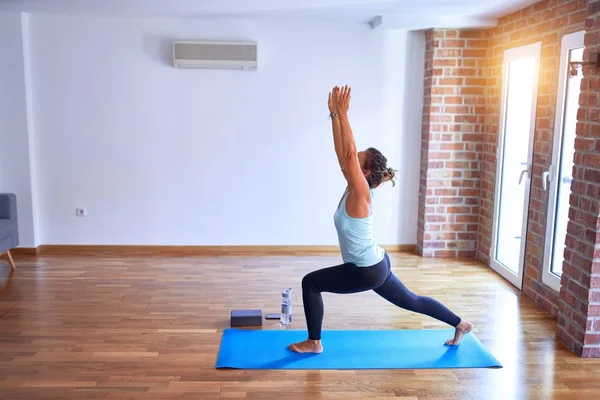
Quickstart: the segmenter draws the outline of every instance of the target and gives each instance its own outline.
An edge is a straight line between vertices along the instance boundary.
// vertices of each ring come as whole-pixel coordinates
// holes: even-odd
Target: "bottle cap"
[[[292,290],[293,289],[289,288],[284,290],[283,289],[282,296],[285,298],[291,298]]]

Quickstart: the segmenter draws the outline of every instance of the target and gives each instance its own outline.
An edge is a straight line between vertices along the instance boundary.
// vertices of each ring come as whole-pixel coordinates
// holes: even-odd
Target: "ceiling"
[[[304,18],[368,23],[374,20],[373,27],[410,29],[475,27],[495,25],[497,18],[537,2],[537,0],[0,0],[0,10],[20,11],[34,13],[56,13],[97,15],[156,16],[199,17],[233,17],[256,18],[297,19]]]

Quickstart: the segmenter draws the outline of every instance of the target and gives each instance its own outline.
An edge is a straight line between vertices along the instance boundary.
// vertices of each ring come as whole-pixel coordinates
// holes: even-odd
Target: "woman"
[[[391,271],[390,260],[386,252],[373,241],[371,201],[373,190],[386,181],[394,183],[395,171],[387,166],[387,159],[374,147],[358,153],[348,118],[351,90],[346,86],[340,89],[336,86],[329,95],[328,105],[333,126],[334,146],[341,169],[348,185],[334,215],[334,220],[344,264],[315,271],[306,275],[302,280],[303,300],[308,329],[308,340],[289,345],[290,350],[301,353],[320,353],[324,350],[321,341],[321,333],[323,314],[322,292],[346,294],[372,290],[390,302],[402,308],[430,316],[455,327],[454,338],[446,341],[446,345],[458,345],[464,335],[473,330],[473,326],[469,321],[464,321],[443,305],[434,299],[413,294]]]

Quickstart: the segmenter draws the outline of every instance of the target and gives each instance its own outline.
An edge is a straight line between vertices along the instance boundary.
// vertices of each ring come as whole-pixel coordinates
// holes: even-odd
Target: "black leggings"
[[[315,271],[306,275],[302,280],[303,300],[309,335],[310,340],[320,340],[324,308],[321,293],[326,292],[341,294],[355,293],[373,290],[382,297],[397,306],[417,313],[424,314],[444,322],[454,327],[458,326],[461,321],[459,317],[439,302],[431,298],[417,295],[413,293],[392,273],[389,257],[386,253],[384,259],[376,265],[368,267],[361,267],[348,263]]]

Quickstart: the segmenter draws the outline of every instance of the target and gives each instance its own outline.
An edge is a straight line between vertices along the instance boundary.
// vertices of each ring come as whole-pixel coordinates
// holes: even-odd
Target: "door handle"
[[[550,165],[549,169],[542,174],[542,180],[543,190],[546,191],[547,189],[547,182],[550,182],[551,180],[550,173],[551,175],[553,167],[554,166]]]
[[[526,168],[521,171],[519,178],[519,185],[521,184],[522,180],[522,179],[524,175],[529,173],[529,167],[528,163],[522,163],[520,164],[526,166]]]

